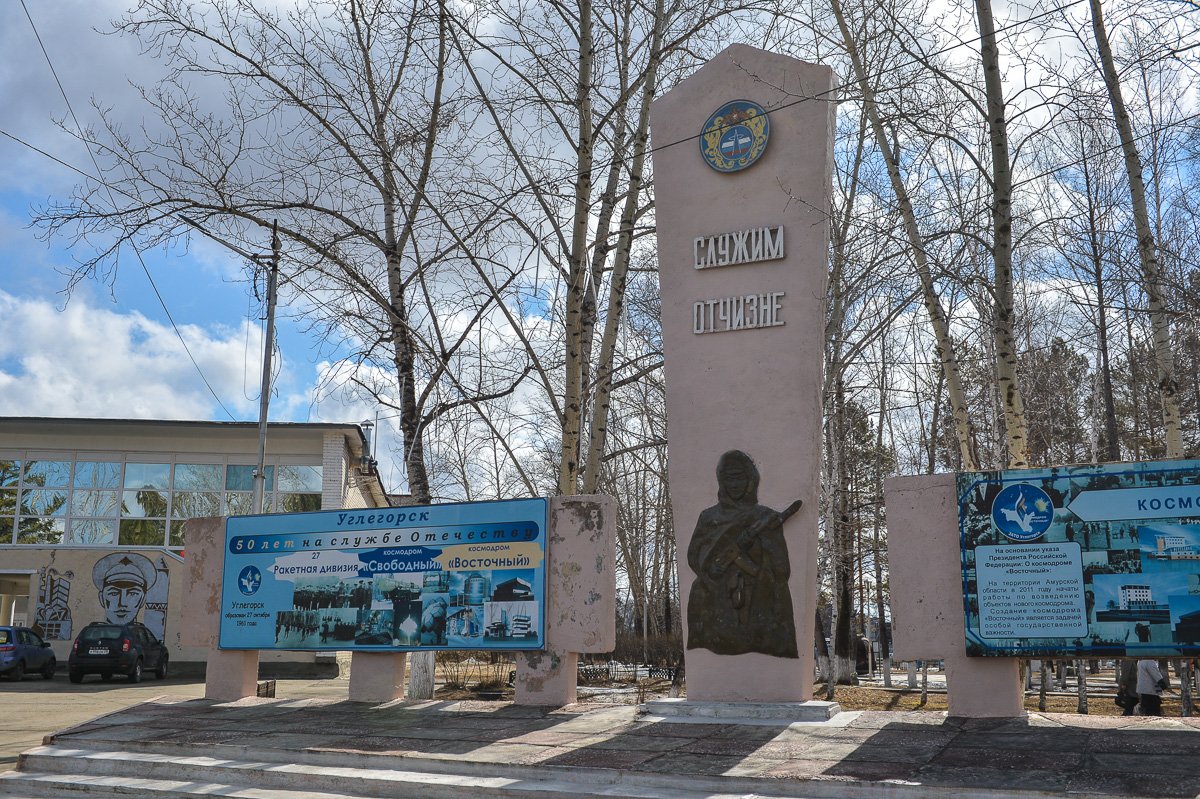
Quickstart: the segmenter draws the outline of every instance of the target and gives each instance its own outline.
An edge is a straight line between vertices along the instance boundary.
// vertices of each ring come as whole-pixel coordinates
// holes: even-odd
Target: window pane
[[[64,534],[65,522],[60,519],[54,519],[23,517],[19,519],[17,544],[54,544],[61,543]]]
[[[71,515],[76,516],[99,517],[114,517],[119,514],[118,492],[76,489],[72,494],[71,501]]]
[[[186,492],[176,491],[173,496],[172,507],[172,519],[182,519],[217,516],[221,516],[221,493],[203,492]]]
[[[220,491],[222,487],[222,476],[223,466],[210,464],[176,464],[175,469],[173,486],[177,489],[200,491]]]
[[[174,547],[184,547],[184,521],[172,521],[170,524],[170,533],[169,546]]]
[[[245,465],[231,465],[227,467],[226,482],[226,489],[230,491],[253,491],[253,473],[256,467]],[[265,467],[266,482],[265,489],[270,492],[274,486],[274,473],[275,469],[272,465]]]
[[[76,462],[75,469],[74,486],[78,488],[121,488],[121,464],[113,462]]]
[[[128,517],[165,517],[167,510],[167,494],[164,492],[150,490],[124,491],[120,515]]]
[[[120,521],[119,540],[120,545],[164,546],[166,538],[166,521],[141,519],[133,520],[124,519]]]
[[[24,483],[28,485],[47,487],[68,487],[70,483],[70,462],[42,461],[27,461],[25,464]]]
[[[0,489],[0,515],[7,516],[15,515],[17,504],[17,493],[16,489]]]
[[[306,466],[287,465],[279,467],[279,482],[278,491],[320,493],[322,487],[322,471],[320,466]]]
[[[9,487],[17,485],[21,468],[21,461],[17,460],[0,460],[0,486]]]
[[[230,492],[226,494],[226,515],[246,515],[252,513],[252,501],[253,497],[251,493],[241,492]]]
[[[49,516],[61,516],[66,514],[67,504],[67,492],[63,490],[26,489],[21,492],[21,512],[28,515]]]
[[[282,494],[279,500],[279,512],[303,512],[316,511],[321,509],[321,494]]]
[[[76,519],[71,522],[67,543],[76,544],[111,544],[116,542],[116,520],[95,520],[91,519],[81,520]]]
[[[167,489],[169,485],[170,473],[170,464],[163,464],[127,463],[125,467],[125,474],[124,487],[131,489],[142,489],[146,488],[161,489]]]

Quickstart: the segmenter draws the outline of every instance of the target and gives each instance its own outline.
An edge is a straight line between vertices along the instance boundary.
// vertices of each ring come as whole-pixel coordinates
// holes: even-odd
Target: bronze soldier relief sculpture
[[[780,513],[758,503],[757,494],[760,475],[750,455],[735,449],[721,455],[717,467],[718,503],[701,512],[688,549],[688,563],[696,576],[689,595],[687,649],[706,648],[717,654],[734,655],[755,652],[779,657],[798,658],[798,653],[789,585],[790,567],[782,524],[802,506],[798,499]]]

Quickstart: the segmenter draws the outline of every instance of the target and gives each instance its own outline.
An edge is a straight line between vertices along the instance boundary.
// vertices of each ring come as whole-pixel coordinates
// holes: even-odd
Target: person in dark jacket
[[[1137,692],[1137,660],[1127,659],[1119,662],[1118,679],[1118,703],[1123,709],[1123,716],[1133,716],[1140,698]]]

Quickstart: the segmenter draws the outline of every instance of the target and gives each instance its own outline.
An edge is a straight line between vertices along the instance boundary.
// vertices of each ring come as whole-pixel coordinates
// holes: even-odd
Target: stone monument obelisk
[[[677,540],[686,655],[687,703],[798,703],[812,699],[816,589],[817,507],[821,461],[821,398],[834,108],[831,69],[736,44],[721,53],[651,106],[667,393],[671,496]]]

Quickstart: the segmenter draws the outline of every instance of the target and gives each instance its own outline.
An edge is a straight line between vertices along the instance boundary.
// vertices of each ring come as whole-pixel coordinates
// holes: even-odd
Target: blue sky
[[[262,337],[259,305],[252,295],[245,261],[208,241],[194,241],[190,251],[148,251],[142,256],[168,308],[220,402],[213,397],[179,341],[136,256],[124,253],[113,282],[85,280],[68,295],[65,270],[91,251],[83,244],[73,249],[65,237],[44,242],[30,226],[30,206],[65,199],[82,177],[0,134],[0,415],[256,420]],[[98,33],[130,4],[127,0],[58,0],[25,2],[81,125],[97,122],[93,102],[112,108],[129,125],[142,124],[141,108],[129,80],[151,82],[159,67],[126,38]],[[94,172],[88,153],[53,122],[67,117],[67,108],[20,1],[0,5],[0,128],[87,172]],[[270,418],[279,421],[357,421],[375,416],[375,407],[337,397],[314,400],[314,388],[322,374],[335,366],[335,356],[288,319],[282,306],[278,335],[281,359]]]

